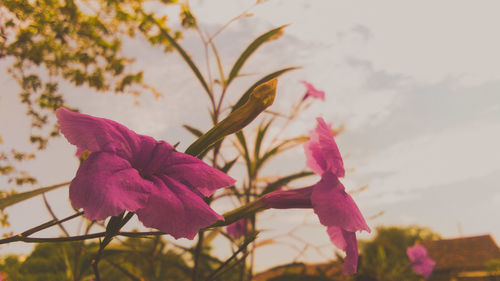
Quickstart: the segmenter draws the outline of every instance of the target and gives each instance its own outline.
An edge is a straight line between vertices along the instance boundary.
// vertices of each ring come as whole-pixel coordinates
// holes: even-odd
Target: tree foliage
[[[167,51],[171,49],[171,44],[164,33],[169,30],[166,26],[166,17],[155,15],[152,10],[176,0],[147,1],[143,0],[100,0],[96,1],[80,0],[38,0],[34,1],[22,0],[1,0],[0,5],[0,59],[9,66],[8,71],[18,83],[20,90],[19,94],[20,102],[26,106],[26,113],[31,119],[31,132],[30,141],[39,149],[45,149],[49,138],[57,136],[59,132],[57,125],[51,117],[56,109],[66,104],[60,85],[63,81],[76,87],[85,86],[95,91],[111,91],[117,93],[131,93],[138,96],[141,90],[148,90],[157,95],[157,91],[143,82],[143,71],[133,71],[128,65],[134,62],[134,58],[123,54],[122,47],[124,40],[138,36],[153,45],[162,45]],[[10,180],[19,185],[27,183],[35,184],[37,180],[27,174],[16,171],[14,162],[33,158],[35,154],[28,154],[14,150],[2,149],[0,153],[0,175],[11,176]],[[151,18],[163,25],[162,32],[151,23]],[[181,32],[174,32],[170,37],[176,40],[181,37]]]
[[[191,280],[191,268],[186,261],[194,249],[188,248],[175,250],[159,236],[151,239],[143,239],[129,238],[120,243],[112,243],[109,248],[104,251],[99,268],[102,280],[116,281],[129,280],[170,281],[186,281]],[[94,254],[98,247],[98,243],[90,243],[72,242],[59,244],[51,243],[37,245],[31,254],[23,260],[19,256],[11,255],[4,258],[0,265],[0,270],[5,276],[7,281],[44,281],[48,280],[69,281],[90,281],[94,276],[91,265]],[[201,276],[207,277],[213,270],[223,263],[210,255],[210,248],[206,247],[202,254],[207,257],[200,266]],[[237,268],[222,274],[214,280],[240,280]]]
[[[362,242],[360,260],[359,273],[369,276],[374,277],[378,280],[391,281],[397,281],[401,280],[416,281],[421,279],[413,272],[409,266],[409,261],[406,252],[407,248],[414,245],[417,241],[437,239],[441,237],[438,234],[427,228],[417,226],[401,227],[385,227],[381,226],[376,228],[376,236],[370,241]]]

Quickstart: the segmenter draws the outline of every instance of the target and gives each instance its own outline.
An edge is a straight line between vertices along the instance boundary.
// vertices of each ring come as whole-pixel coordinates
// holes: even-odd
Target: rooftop
[[[484,267],[485,263],[493,259],[500,259],[500,249],[493,239],[490,235],[480,235],[482,236],[467,237],[428,241],[424,241],[423,244],[428,250],[428,255],[436,262],[435,271],[446,270],[461,269],[459,270],[467,269],[471,270],[476,269],[480,269]]]

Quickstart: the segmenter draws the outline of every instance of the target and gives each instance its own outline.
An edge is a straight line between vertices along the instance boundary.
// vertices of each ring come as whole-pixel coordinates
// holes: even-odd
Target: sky
[[[252,15],[234,22],[214,39],[222,58],[224,68],[227,72],[242,50],[257,36],[277,26],[290,23],[282,37],[261,47],[241,70],[248,75],[233,84],[228,93],[228,100],[234,102],[247,87],[265,74],[287,66],[303,67],[280,78],[276,100],[270,110],[287,112],[306,92],[300,81],[305,79],[326,92],[326,101],[316,101],[288,127],[283,136],[303,134],[314,127],[316,117],[321,116],[335,127],[343,126],[344,130],[336,139],[347,169],[343,183],[349,191],[367,185],[367,189],[353,196],[372,229],[379,225],[419,225],[429,227],[445,237],[470,236],[489,233],[500,242],[500,152],[498,148],[500,141],[500,40],[498,34],[500,2],[495,1],[355,1],[312,0],[269,0],[251,9]],[[88,89],[66,87],[68,103],[89,114],[113,119],[140,133],[173,143],[180,141],[180,150],[194,140],[180,125],[188,123],[200,128],[209,129],[208,104],[202,89],[177,53],[165,54],[136,39],[124,45],[124,53],[138,58],[130,68],[145,69],[145,79],[164,95],[159,100],[146,93],[138,98],[92,92]],[[307,262],[319,262],[334,256],[334,247],[330,244],[325,230],[311,211],[282,210],[261,214],[262,240],[276,238],[283,243],[257,248],[256,266],[258,270],[290,261],[291,256]],[[39,178],[41,186],[70,180],[78,167],[72,146],[61,138],[52,142],[36,161],[24,165]],[[16,82],[3,72],[0,76],[0,120],[16,120],[0,123],[4,145],[27,145],[28,121],[24,116],[24,108],[18,103]],[[212,34],[232,18],[253,5],[255,1],[231,0],[199,0],[189,2],[203,33]],[[7,209],[12,223],[11,231],[17,233],[49,219],[39,197]],[[302,149],[297,149],[270,163],[266,173],[281,175],[306,168]],[[187,30],[181,43],[204,70],[204,53],[197,32]],[[71,213],[66,188],[47,194],[56,212],[62,217]],[[10,244],[0,246],[0,254],[15,252],[28,253],[32,245]],[[176,6],[165,9],[173,26],[178,22]],[[304,245],[300,239],[312,243],[301,256],[297,255]],[[230,210],[231,204],[215,205],[219,212]],[[42,232],[39,236],[55,234],[56,230]],[[364,232],[360,238],[372,237]],[[221,247],[220,255],[228,254]],[[191,243],[183,238],[179,243]],[[291,231],[293,235],[281,236]]]

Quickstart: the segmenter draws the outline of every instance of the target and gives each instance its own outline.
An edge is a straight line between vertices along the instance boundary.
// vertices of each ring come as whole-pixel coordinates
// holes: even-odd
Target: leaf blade
[[[158,20],[151,16],[152,15],[147,15],[150,21],[156,25],[159,29],[161,33],[178,52],[189,66],[201,84],[203,88],[211,100],[213,98],[213,94],[204,78],[199,69],[193,61],[190,56],[177,42],[167,31]]]
[[[66,182],[62,183],[46,187],[39,188],[34,190],[21,193],[14,194],[0,199],[0,210],[3,210],[5,208],[23,201],[52,190],[56,189],[60,187],[65,186],[70,184],[70,182]]]
[[[237,60],[234,64],[231,70],[227,80],[226,87],[234,80],[245,63],[248,58],[263,44],[267,42],[278,38],[283,33],[283,29],[288,25],[282,25],[263,34],[258,37],[245,49]]]
[[[185,124],[184,123],[183,127],[195,136],[198,137],[202,136],[203,134],[204,133],[200,130],[189,125]]]

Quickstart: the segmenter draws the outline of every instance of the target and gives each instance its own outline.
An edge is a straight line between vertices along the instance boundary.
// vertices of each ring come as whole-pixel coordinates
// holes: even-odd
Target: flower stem
[[[55,225],[60,224],[64,222],[80,216],[84,213],[82,212],[78,212],[80,213],[77,213],[60,220],[56,220],[54,219],[40,225],[27,230],[17,235],[13,236],[3,239],[0,240],[0,244],[4,244],[14,242],[21,241],[25,241],[28,236],[45,229]]]

